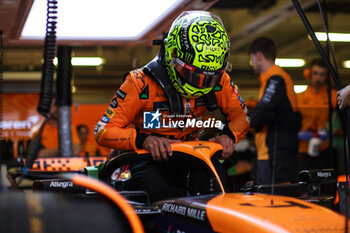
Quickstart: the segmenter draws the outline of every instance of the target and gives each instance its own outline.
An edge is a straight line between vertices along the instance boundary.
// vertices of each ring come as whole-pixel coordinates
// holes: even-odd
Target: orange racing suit
[[[138,69],[132,71],[127,74],[125,80],[112,99],[105,113],[95,127],[94,133],[97,143],[102,146],[128,151],[133,150],[141,149],[144,141],[147,136],[151,134],[164,136],[168,138],[184,140],[193,140],[199,128],[185,127],[178,127],[168,128],[162,127],[155,129],[144,128],[143,121],[145,112],[160,110],[162,123],[165,118],[172,122],[168,99],[161,86],[153,79],[144,73],[143,69]],[[239,95],[235,87],[228,74],[224,73],[219,84],[215,88],[215,93],[217,105],[222,112],[226,117],[227,123],[224,129],[224,133],[231,137],[236,144],[242,138],[248,129],[249,125],[248,119],[245,110],[245,105],[243,100]],[[204,115],[207,109],[202,97],[195,99],[187,99],[181,96],[184,110],[182,119],[191,118],[200,119],[204,120]]]

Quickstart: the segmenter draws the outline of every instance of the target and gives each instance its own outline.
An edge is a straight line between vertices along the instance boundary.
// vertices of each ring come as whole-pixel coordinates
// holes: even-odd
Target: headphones
[[[303,72],[303,75],[306,80],[310,80],[311,78],[311,68],[305,68]]]
[[[311,80],[311,68],[305,68],[303,72],[303,75],[306,80]],[[331,76],[328,72],[327,76],[332,79],[332,74]]]

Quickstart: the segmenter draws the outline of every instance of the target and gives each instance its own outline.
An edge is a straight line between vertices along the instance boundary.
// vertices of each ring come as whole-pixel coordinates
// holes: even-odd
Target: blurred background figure
[[[339,112],[334,112],[332,118],[334,134],[333,146],[337,149],[338,161],[337,163],[338,175],[342,175],[345,174],[344,148],[344,139],[343,141],[344,133],[344,125],[346,125],[342,122],[343,118],[341,120],[342,112],[337,111]],[[337,92],[337,103],[339,107],[339,110],[344,110],[344,109],[349,107],[350,105],[350,85],[348,85],[344,87],[344,88]]]
[[[251,125],[256,131],[255,139],[257,150],[257,182],[259,185],[276,183],[277,184],[294,182],[296,178],[297,148],[298,144],[297,137],[297,132],[300,124],[298,118],[296,103],[296,96],[293,88],[294,86],[292,79],[281,67],[275,65],[275,61],[277,53],[276,45],[272,39],[265,37],[261,37],[254,40],[249,47],[248,51],[255,74],[259,76],[260,88],[259,97],[259,101],[254,110],[251,117]],[[294,195],[286,190],[287,192],[278,194]]]
[[[298,135],[300,141],[299,146],[298,170],[311,169],[335,168],[336,152],[330,152],[328,140],[329,132],[328,133],[329,110],[329,97],[326,83],[329,76],[328,70],[326,65],[321,58],[316,58],[311,61],[310,68],[304,72],[304,77],[310,82],[307,88],[304,92],[297,94],[298,106],[300,112],[302,116],[302,128]],[[336,92],[333,88],[331,91],[331,98],[332,108],[336,108]]]
[[[83,124],[79,124],[76,129],[77,131],[80,142],[81,147],[82,145],[82,149],[80,152],[80,156],[99,156],[100,154],[99,148],[98,147],[96,143],[89,142],[88,140],[90,131],[87,125]]]

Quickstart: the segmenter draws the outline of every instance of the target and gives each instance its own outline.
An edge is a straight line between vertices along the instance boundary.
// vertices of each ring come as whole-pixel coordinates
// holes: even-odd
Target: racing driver
[[[225,125],[219,134],[208,140],[221,144],[223,148],[222,159],[228,159],[234,151],[235,145],[245,134],[249,126],[244,103],[229,76],[225,71],[230,45],[229,39],[221,20],[217,15],[203,11],[188,11],[182,13],[173,23],[168,34],[161,43],[161,48],[156,58],[142,68],[131,71],[126,74],[122,84],[111,101],[105,113],[97,124],[94,131],[96,141],[99,145],[125,151],[137,150],[143,148],[149,151],[155,162],[143,162],[131,166],[131,173],[138,181],[138,188],[147,191],[152,201],[185,194],[183,190],[178,188],[171,180],[182,175],[181,168],[183,164],[174,159],[169,159],[172,155],[170,144],[176,142],[194,140],[199,128],[173,123],[177,121],[204,120],[204,115],[207,110],[212,111],[219,109],[226,117]],[[164,125],[163,121],[172,121],[173,127]]]

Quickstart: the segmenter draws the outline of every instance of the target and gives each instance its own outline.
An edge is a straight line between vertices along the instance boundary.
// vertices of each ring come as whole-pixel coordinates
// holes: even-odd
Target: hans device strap
[[[184,112],[184,108],[181,96],[175,89],[173,85],[171,83],[168,77],[168,75],[158,56],[149,63],[143,67],[143,71],[149,76],[158,82],[158,83],[162,88],[167,97],[169,103],[170,109],[171,114],[183,114]]]
[[[215,111],[217,108],[216,93],[215,95],[214,87],[209,93],[203,96],[204,101],[206,106],[209,112],[210,111]]]

